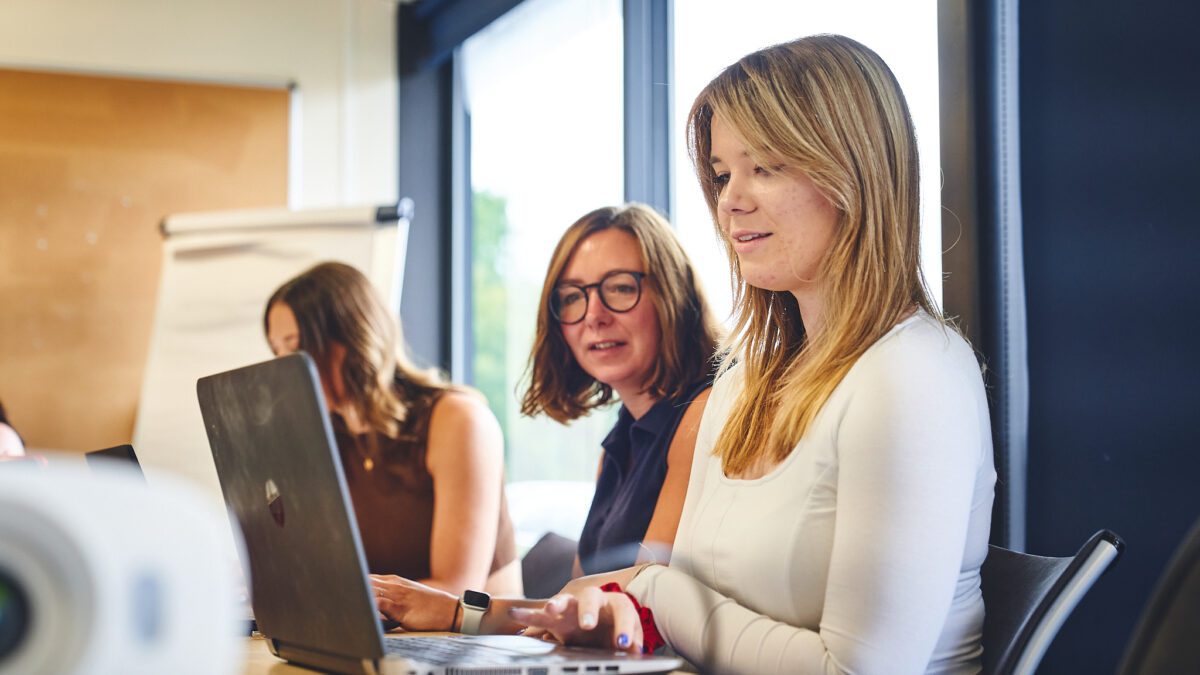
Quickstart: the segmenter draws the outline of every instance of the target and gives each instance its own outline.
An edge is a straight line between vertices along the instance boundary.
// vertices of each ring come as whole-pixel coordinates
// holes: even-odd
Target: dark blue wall
[[[1200,205],[1200,5],[1188,2],[1079,1],[1021,2],[1020,33],[1021,160],[1030,365],[1028,548],[1032,553],[1071,554],[1093,531],[1106,526],[1127,539],[1126,555],[1081,604],[1043,661],[1043,673],[1113,673],[1136,620],[1168,557],[1200,512]]]

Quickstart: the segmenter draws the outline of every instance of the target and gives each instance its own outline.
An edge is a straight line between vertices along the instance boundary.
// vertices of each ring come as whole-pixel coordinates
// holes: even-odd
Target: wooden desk
[[[270,653],[266,640],[260,637],[247,639],[242,675],[312,675],[315,671],[290,664],[277,658]],[[676,671],[671,675],[686,675],[686,671]]]

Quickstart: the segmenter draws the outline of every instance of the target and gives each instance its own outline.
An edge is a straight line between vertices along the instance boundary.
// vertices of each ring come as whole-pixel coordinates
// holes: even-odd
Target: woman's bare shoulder
[[[453,457],[462,458],[465,453],[503,454],[503,440],[499,424],[481,395],[473,390],[456,388],[445,391],[436,402],[431,412],[428,442],[428,461],[434,464],[441,457]]]

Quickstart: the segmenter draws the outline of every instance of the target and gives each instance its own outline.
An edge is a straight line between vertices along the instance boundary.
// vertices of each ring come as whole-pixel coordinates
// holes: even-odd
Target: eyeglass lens
[[[640,300],[641,284],[640,275],[628,272],[615,272],[606,276],[599,283],[586,285],[562,284],[556,287],[551,297],[551,311],[561,323],[572,324],[581,321],[587,312],[591,288],[598,288],[600,301],[611,311],[621,313],[632,310]]]

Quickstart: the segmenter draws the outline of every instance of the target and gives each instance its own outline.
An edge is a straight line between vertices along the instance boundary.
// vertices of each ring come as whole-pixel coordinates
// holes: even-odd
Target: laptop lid
[[[331,666],[338,661],[378,660],[383,656],[382,633],[370,588],[357,526],[315,368],[309,355],[301,353],[203,378],[196,383],[200,407],[225,501],[244,534],[251,576],[251,600],[259,630],[274,640],[301,647]]]
[[[200,406],[225,501],[244,534],[250,569],[252,603],[259,630],[272,640],[271,651],[288,660],[343,673],[376,672],[376,666],[405,673],[459,673],[666,672],[678,666],[680,659],[615,653],[604,650],[555,647],[534,639],[515,636],[408,638],[388,637],[388,660],[373,595],[369,589],[365,557],[314,363],[307,354],[300,352],[278,359],[203,378],[196,383]]]

